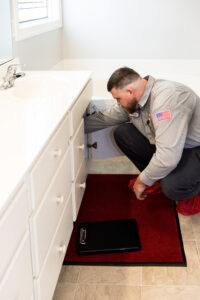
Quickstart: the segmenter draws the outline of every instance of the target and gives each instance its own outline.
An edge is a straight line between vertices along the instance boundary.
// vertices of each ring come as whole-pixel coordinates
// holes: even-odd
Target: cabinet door
[[[72,109],[70,113],[71,118],[70,127],[70,135],[73,136],[79,125],[83,115],[91,99],[92,95],[92,82],[91,79],[85,88],[82,93],[77,100]]]
[[[44,194],[49,183],[52,177],[62,158],[65,151],[68,146],[69,138],[69,132],[70,128],[69,123],[69,117],[67,116],[58,129],[43,152],[35,165],[32,170],[30,175],[32,192],[33,203],[32,204],[34,208],[36,207]]]
[[[0,239],[1,243],[0,250],[0,278],[1,278],[14,253],[26,230],[27,225],[28,221],[28,193],[27,188],[24,183],[12,200],[9,206],[0,220]]]
[[[38,279],[35,280],[36,291],[37,295],[36,300],[48,300],[52,299],[56,284],[58,279],[62,264],[66,251],[73,227],[72,212],[72,198],[70,194],[68,201],[61,219],[48,252],[45,262],[41,271]]]
[[[84,148],[85,150],[84,139],[84,120],[82,119],[80,123],[80,125],[76,132],[75,136],[73,137],[72,144],[72,159],[73,163],[72,167],[73,169],[72,175],[72,179],[75,180],[83,160],[84,158],[85,160],[85,153]]]
[[[71,170],[71,160],[70,149],[69,147],[62,160],[50,185],[41,203],[36,212],[31,219],[31,230],[33,241],[34,250],[35,256],[34,272],[34,276],[38,276],[39,272],[44,261],[50,245],[51,241],[53,237],[62,214],[68,198],[71,192],[72,181]]]
[[[31,300],[33,296],[33,286],[32,273],[31,260],[29,235],[27,231],[11,262],[8,268],[0,285],[0,299],[5,300]]]
[[[85,191],[86,185],[86,173],[85,160],[83,160],[79,171],[75,181],[73,184],[73,221],[77,221],[76,220],[78,213],[82,200]]]

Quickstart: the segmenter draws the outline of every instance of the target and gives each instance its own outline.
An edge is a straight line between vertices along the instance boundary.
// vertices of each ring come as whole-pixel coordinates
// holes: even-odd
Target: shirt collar
[[[150,95],[152,88],[154,84],[155,80],[152,76],[149,75],[149,76],[144,77],[144,79],[148,80],[143,94],[139,101],[138,106],[139,104],[140,109],[142,109],[146,103]]]

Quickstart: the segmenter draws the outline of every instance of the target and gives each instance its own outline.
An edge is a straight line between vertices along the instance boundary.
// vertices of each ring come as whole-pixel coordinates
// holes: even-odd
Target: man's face
[[[111,91],[112,96],[117,100],[118,105],[120,105],[126,109],[128,113],[133,113],[138,107],[138,101],[135,94],[135,90],[131,88],[127,88],[121,89],[112,88]]]

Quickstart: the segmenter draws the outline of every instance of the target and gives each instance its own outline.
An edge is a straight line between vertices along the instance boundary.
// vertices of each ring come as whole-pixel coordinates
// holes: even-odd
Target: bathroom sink
[[[61,95],[69,95],[71,89],[68,87],[70,87],[69,83],[65,80],[51,76],[47,76],[43,74],[44,75],[29,75],[22,78],[16,79],[13,87],[9,89],[9,93],[13,96],[21,99],[38,98],[44,98]]]

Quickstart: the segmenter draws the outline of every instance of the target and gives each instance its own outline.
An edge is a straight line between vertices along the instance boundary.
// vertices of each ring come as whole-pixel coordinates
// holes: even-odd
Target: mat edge
[[[184,247],[182,236],[178,214],[176,210],[176,202],[174,202],[174,209],[176,220],[177,227],[179,239],[181,249],[182,259],[183,257],[183,262],[175,262],[165,263],[153,262],[147,263],[143,262],[131,263],[121,263],[113,262],[115,263],[109,262],[100,262],[102,263],[92,262],[88,263],[82,262],[68,262],[64,260],[62,265],[72,265],[91,266],[131,266],[147,266],[153,267],[151,266],[175,267],[187,267],[187,262]],[[131,175],[134,177],[138,175],[134,174],[92,174],[87,174],[86,182],[88,180],[89,176],[90,175]],[[74,224],[75,226],[75,222],[73,222]]]

